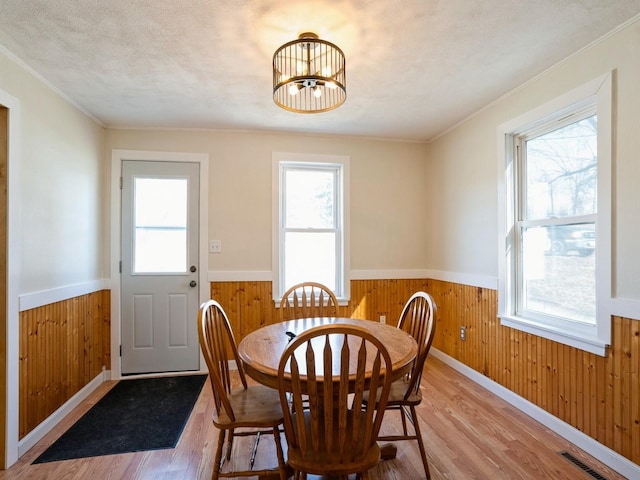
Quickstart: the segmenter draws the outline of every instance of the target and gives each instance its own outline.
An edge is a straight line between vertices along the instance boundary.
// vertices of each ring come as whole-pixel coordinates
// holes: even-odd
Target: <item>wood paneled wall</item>
[[[110,369],[110,291],[101,291],[25,311],[20,313],[19,380],[19,439],[23,438],[99,374],[103,368]]]
[[[269,280],[259,282],[211,282],[211,298],[220,302],[228,316],[238,343],[248,333],[266,325],[279,321],[279,313],[274,304],[272,297],[272,284]],[[429,284],[428,280],[364,280],[351,282],[351,300],[348,306],[339,306],[339,315],[345,317],[374,320],[379,321],[380,315],[385,315],[388,323],[396,324],[405,302],[411,294],[418,290],[426,290]]]
[[[635,463],[640,465],[640,319],[613,318],[613,341],[607,357],[602,357],[506,327],[501,326],[497,314],[497,291],[433,280],[359,280],[351,282],[351,303],[341,309],[340,315],[355,318],[378,320],[381,315],[386,315],[388,324],[396,324],[405,301],[417,290],[425,290],[433,296],[438,307],[438,319],[434,347],[486,376],[586,434]],[[229,317],[238,341],[249,332],[279,319],[271,295],[271,282],[217,282],[211,284],[211,296],[222,304]],[[466,342],[459,341],[459,326],[466,326]]]

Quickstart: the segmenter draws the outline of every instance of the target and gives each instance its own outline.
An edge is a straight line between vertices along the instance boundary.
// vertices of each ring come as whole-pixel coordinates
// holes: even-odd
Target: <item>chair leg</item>
[[[222,428],[219,432],[218,443],[216,448],[216,452],[213,467],[212,480],[218,480],[220,470],[222,454],[223,445],[224,445],[226,431]]]
[[[234,429],[230,429],[229,432],[229,436],[227,440],[227,446],[226,453],[225,457],[227,461],[229,461],[231,457],[232,450],[234,438]]]
[[[431,480],[425,448],[419,426],[419,420],[416,414],[415,408],[412,404],[410,407],[411,412],[411,416],[413,423],[422,460],[424,467],[427,480]]]
[[[400,406],[399,408],[401,416],[403,431],[404,436],[408,436],[406,414],[405,410],[403,406]]]
[[[279,426],[275,426],[273,429],[273,434],[275,443],[278,462],[279,473],[280,475],[280,480],[287,480],[287,474],[286,465],[284,461],[284,457],[281,439]]]

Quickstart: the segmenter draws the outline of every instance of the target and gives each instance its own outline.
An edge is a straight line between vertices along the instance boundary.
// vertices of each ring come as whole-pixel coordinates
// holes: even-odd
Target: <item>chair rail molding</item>
[[[66,300],[84,295],[104,290],[110,289],[110,279],[98,279],[81,283],[57,287],[51,289],[21,294],[19,296],[19,312]]]

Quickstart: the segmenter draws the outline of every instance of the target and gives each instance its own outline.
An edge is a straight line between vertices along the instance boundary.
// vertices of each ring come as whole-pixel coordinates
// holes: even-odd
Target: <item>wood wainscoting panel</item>
[[[237,342],[249,333],[263,326],[279,321],[279,312],[272,297],[272,281],[231,281],[229,282],[212,282],[210,288],[211,298],[219,302],[227,313]],[[396,325],[405,303],[413,293],[419,290],[427,291],[430,281],[422,279],[383,280],[351,280],[351,300],[348,305],[339,307],[338,316],[379,321],[381,315],[385,315],[387,323]]]
[[[19,380],[19,438],[21,439],[42,422],[105,369],[110,369],[110,291],[100,291],[20,312]]]
[[[275,309],[272,297],[272,283],[268,281],[235,281],[231,282],[212,282],[210,288],[211,298],[219,302],[229,318],[237,343],[249,333],[263,326],[268,325],[278,320],[278,313]]]
[[[501,325],[497,315],[497,290],[426,279],[383,279],[379,280],[355,280],[351,282],[351,300],[349,305],[340,307],[339,316],[379,321],[381,315],[386,316],[387,323],[396,325],[405,301],[417,290],[425,290],[433,296],[438,308],[434,347],[524,398],[635,463],[640,465],[640,319],[612,317],[613,341],[607,357],[602,357]],[[216,282],[211,284],[211,296],[222,304],[228,314],[238,341],[250,331],[278,320],[278,312],[272,299],[271,282]],[[460,326],[466,327],[466,341],[460,340],[459,332]]]
[[[423,279],[384,279],[382,280],[351,280],[351,299],[348,306],[341,308],[340,315],[346,317],[379,321],[383,314],[386,318],[386,323],[396,326],[405,303],[412,294],[420,290],[428,292],[430,281]]]
[[[433,296],[438,308],[438,321],[433,346],[524,398],[635,463],[640,465],[640,319],[612,317],[613,341],[606,358],[501,325],[497,315],[497,292],[493,290],[432,280],[428,292]],[[459,340],[459,326],[466,326],[466,341]]]

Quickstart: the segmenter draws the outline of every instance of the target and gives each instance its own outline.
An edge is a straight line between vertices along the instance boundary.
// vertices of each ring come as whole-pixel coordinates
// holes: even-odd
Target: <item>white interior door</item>
[[[132,161],[122,161],[121,270],[121,370],[123,375],[131,374],[194,370],[199,370],[199,350],[196,318],[199,301],[198,271],[199,167],[198,163],[178,162]]]

